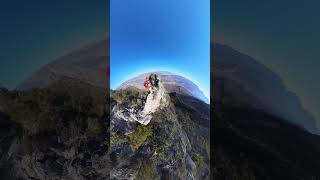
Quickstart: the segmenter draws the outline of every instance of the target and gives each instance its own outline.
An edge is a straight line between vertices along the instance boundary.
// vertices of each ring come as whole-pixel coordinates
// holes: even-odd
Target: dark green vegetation
[[[129,134],[128,137],[129,143],[131,147],[133,150],[137,150],[147,139],[148,138],[152,136],[152,130],[150,126],[147,126],[141,125],[137,127],[135,131]]]
[[[70,79],[64,79],[53,84],[46,88],[27,91],[9,91],[2,89],[0,93],[0,122],[1,126],[0,145],[1,158],[0,165],[0,175],[1,179],[79,179],[104,179],[109,177],[109,164],[107,158],[109,135],[108,129],[109,125],[107,120],[109,115],[109,110],[107,104],[107,93],[104,89],[100,89],[87,84]]]
[[[170,102],[169,106],[155,112],[151,121],[148,125],[142,125],[137,122],[127,122],[121,119],[114,118],[111,111],[111,148],[110,148],[112,168],[111,175],[111,179],[131,179],[187,179],[193,177],[196,179],[209,179],[210,140],[209,135],[209,128],[210,124],[209,113],[209,106],[206,104],[194,98],[188,96],[184,96],[174,93],[169,94]],[[130,107],[141,106],[140,101],[144,100],[146,95],[145,92],[132,88],[124,90],[114,91],[111,94],[111,109],[118,109]]]
[[[132,107],[136,107],[134,106],[140,107],[142,108],[146,100],[146,96],[148,92],[145,90],[138,89],[134,87],[130,87],[130,88],[124,90],[116,91],[112,90],[110,93],[111,98],[112,96],[111,102],[111,106],[115,105],[116,104],[120,105],[122,107],[128,107],[126,108]]]

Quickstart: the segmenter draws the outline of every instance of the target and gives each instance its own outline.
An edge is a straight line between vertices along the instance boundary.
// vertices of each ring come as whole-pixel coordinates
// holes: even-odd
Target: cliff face
[[[111,124],[110,128],[111,134],[110,144],[111,164],[111,179],[209,179],[209,166],[210,142],[209,128],[210,124],[209,107],[210,106],[195,98],[190,96],[185,96],[175,93],[170,93],[165,97],[168,104],[159,108],[156,112],[153,113],[151,121],[146,126],[136,121],[127,121],[113,114],[122,109],[132,107],[143,108],[146,97],[146,92],[136,88],[130,88],[128,89],[118,90],[111,92]]]

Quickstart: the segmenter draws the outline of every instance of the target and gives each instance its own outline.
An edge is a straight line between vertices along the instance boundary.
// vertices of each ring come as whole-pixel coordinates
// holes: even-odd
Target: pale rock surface
[[[167,106],[169,101],[168,99],[169,97],[162,83],[159,83],[159,88],[155,90],[150,92],[147,97],[146,102],[143,109],[139,110],[131,108],[129,109],[127,108],[123,110],[118,110],[113,114],[118,118],[127,121],[136,121],[144,125],[148,125],[152,118],[152,114],[158,110],[160,108],[166,107]]]

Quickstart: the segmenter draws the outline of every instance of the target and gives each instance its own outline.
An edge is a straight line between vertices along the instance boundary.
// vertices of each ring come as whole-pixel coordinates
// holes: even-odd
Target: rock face
[[[56,60],[46,65],[36,72],[29,78],[17,87],[17,89],[22,90],[26,90],[37,87],[42,88],[47,86],[64,78],[70,78],[78,80],[92,85],[100,88],[109,89],[109,83],[106,82],[109,77],[109,40],[105,40],[100,42],[91,44],[84,47],[71,53]]]
[[[153,113],[168,106],[170,99],[165,88],[163,86],[161,82],[159,82],[158,88],[151,91],[148,91],[146,95],[146,99],[144,104],[143,107],[136,106],[134,107],[116,108],[112,110],[114,116],[119,119],[126,120],[124,121],[138,122],[144,125],[146,125],[151,121],[153,117]]]
[[[171,93],[167,95],[166,100],[169,104],[157,109],[152,115],[152,119],[147,125],[141,124],[136,121],[128,121],[116,115],[117,111],[129,108],[142,108],[146,102],[146,92],[140,89],[130,86],[129,88],[112,91],[111,96],[111,120],[110,129],[111,135],[110,144],[111,166],[112,167],[110,175],[112,179],[177,179],[182,180],[201,179],[209,179],[210,133],[209,129],[210,125],[209,105],[191,96],[186,96],[176,93]]]
[[[230,106],[243,107],[262,110],[280,117],[313,133],[319,134],[320,132],[317,128],[315,121],[311,115],[304,109],[300,101],[296,95],[288,90],[287,89],[281,79],[273,72],[249,56],[241,53],[225,45],[213,43],[211,47],[212,55],[212,72],[213,74],[212,79],[214,91],[212,92],[213,100]]]
[[[168,92],[175,92],[180,94],[194,97],[206,103],[209,103],[208,99],[199,88],[196,84],[189,80],[181,76],[168,72],[161,71],[159,72],[152,72],[139,75],[127,81],[122,84],[117,88],[118,90],[127,88],[131,86],[141,89],[144,89],[143,84],[145,77],[153,73],[159,75],[159,76],[163,83],[163,85]]]

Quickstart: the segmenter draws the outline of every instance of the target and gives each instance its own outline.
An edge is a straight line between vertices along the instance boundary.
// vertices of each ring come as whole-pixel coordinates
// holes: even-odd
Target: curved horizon
[[[135,1],[123,0],[125,1],[110,1],[110,8],[110,83],[112,90],[129,78],[144,72],[155,71],[167,71],[179,74],[194,82],[205,93],[207,97],[210,97],[210,0],[198,2],[181,0],[173,1],[168,0],[160,1],[139,0]]]
[[[111,88],[111,90],[118,90],[125,89],[132,86],[143,89],[143,85],[144,77],[152,73],[157,74],[162,80],[166,87],[166,85],[172,84],[172,80],[178,83],[174,83],[174,86],[180,86],[178,82],[180,82],[186,85],[180,85],[184,88],[190,93],[194,95],[191,95],[202,101],[206,103],[210,104],[210,96],[209,96],[203,91],[199,85],[189,78],[182,74],[175,73],[171,71],[163,70],[153,70],[155,71],[150,71],[140,72],[129,77],[129,78],[122,82],[115,88]],[[171,93],[172,92],[177,92],[169,87]],[[167,76],[168,74],[168,79],[164,76]],[[141,79],[141,84],[140,82]]]
[[[209,103],[210,101],[210,88],[206,90],[205,86],[202,85],[195,80],[189,75],[178,70],[170,69],[146,69],[144,70],[138,70],[126,76],[123,76],[123,80],[118,82],[119,83],[111,83],[111,79],[110,82],[110,89],[113,90],[117,89],[118,88],[124,83],[130,80],[131,79],[144,74],[160,72],[165,72],[180,76],[185,78],[189,80],[197,86],[204,94],[206,98],[208,98]],[[209,86],[210,87],[210,83]]]

